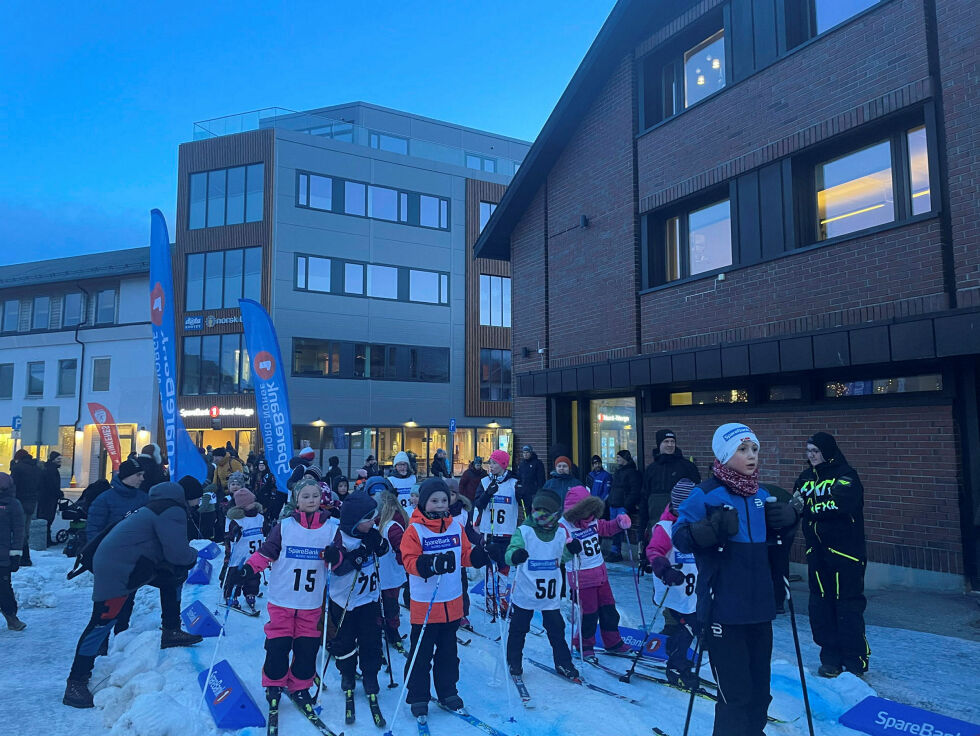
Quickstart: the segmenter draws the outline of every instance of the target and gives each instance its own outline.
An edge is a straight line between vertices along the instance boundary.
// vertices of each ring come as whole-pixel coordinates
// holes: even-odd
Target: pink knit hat
[[[494,451],[490,454],[489,459],[495,461],[504,468],[508,467],[510,463],[510,455],[504,450],[499,449]]]
[[[256,498],[253,492],[243,488],[237,491],[233,494],[234,502],[236,507],[245,509],[255,502]]]

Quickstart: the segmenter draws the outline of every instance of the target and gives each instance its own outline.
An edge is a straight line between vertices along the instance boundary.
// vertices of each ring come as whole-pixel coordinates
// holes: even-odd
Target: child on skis
[[[653,529],[645,554],[655,577],[654,588],[654,602],[662,607],[665,624],[663,632],[667,637],[666,646],[667,659],[666,666],[667,679],[673,684],[688,688],[698,687],[698,681],[692,670],[692,663],[687,656],[696,625],[695,614],[697,606],[696,582],[697,578],[697,568],[693,554],[680,552],[674,546],[671,536],[674,523],[677,519],[678,510],[695,486],[694,482],[682,477],[671,490],[670,500]]]
[[[579,542],[570,549],[567,545],[571,538],[567,529],[559,524],[562,502],[557,493],[543,488],[532,498],[530,514],[512,537],[505,556],[507,564],[518,566],[512,592],[506,657],[511,676],[523,675],[522,658],[525,641],[534,612],[540,610],[552,649],[555,669],[561,675],[570,679],[577,678],[579,674],[572,663],[571,655],[564,637],[565,627],[560,608],[562,573],[560,564],[570,560],[574,549],[582,549]]]
[[[258,576],[266,567],[270,568],[268,591],[268,622],[264,628],[266,636],[262,681],[271,709],[278,710],[278,703],[284,689],[309,718],[314,715],[312,699],[308,690],[313,681],[322,628],[325,623],[322,619],[328,568],[340,562],[341,552],[333,545],[337,532],[337,521],[319,509],[320,491],[317,482],[299,481],[292,490],[292,503],[296,510],[275,526],[257,552],[251,555],[243,566],[242,572],[249,577]]]
[[[564,501],[564,515],[560,522],[573,539],[581,543],[581,550],[574,555],[567,570],[572,600],[581,607],[580,628],[572,642],[581,646],[583,659],[595,659],[594,647],[596,626],[598,622],[604,648],[613,653],[625,653],[630,651],[618,632],[619,618],[602,554],[600,537],[612,537],[630,527],[630,518],[624,513],[611,520],[602,520],[605,504],[600,498],[591,495],[585,487],[577,485],[567,491]]]
[[[492,570],[488,569],[485,594],[488,612],[494,615],[506,615],[506,599],[510,591],[500,591],[500,575],[507,576],[509,571],[504,560],[504,556],[520,521],[517,486],[518,478],[507,469],[511,459],[507,452],[499,449],[491,453],[488,463],[489,475],[481,479],[481,487],[474,505],[481,513],[476,527],[483,536],[486,551],[493,564]]]
[[[427,716],[430,697],[430,667],[438,700],[443,707],[452,710],[461,710],[464,704],[457,691],[459,673],[456,634],[462,614],[462,586],[458,569],[464,566],[482,567],[488,561],[485,553],[479,546],[472,546],[463,529],[449,514],[449,493],[445,482],[438,478],[429,478],[419,487],[419,502],[401,542],[402,561],[409,576],[410,591],[411,649],[407,670],[407,701],[414,717]]]
[[[407,453],[403,451],[395,455],[392,468],[387,478],[395,492],[399,501],[409,518],[414,510],[416,501],[412,499],[413,489],[417,483],[416,475],[412,471],[410,459]]]
[[[403,654],[406,652],[399,629],[400,625],[400,608],[398,600],[399,593],[407,581],[401,557],[401,541],[409,520],[387,479],[377,476],[368,479],[365,485],[368,493],[375,499],[379,508],[377,525],[392,552],[379,560],[382,614],[384,621],[384,633],[390,647]]]
[[[244,576],[239,573],[241,567],[251,555],[258,551],[264,540],[263,530],[265,521],[262,506],[257,502],[253,493],[246,489],[238,489],[234,495],[234,505],[228,509],[227,514],[229,530],[226,535],[226,545],[230,550],[228,561],[229,574],[226,575],[223,593],[226,605],[254,616],[259,614],[255,607],[260,581],[259,576]],[[246,606],[243,610],[238,597],[241,592],[245,595]]]
[[[736,422],[720,426],[713,435],[712,446],[716,459],[711,476],[699,484],[681,505],[671,533],[675,548],[684,553],[694,554],[697,566],[697,617],[718,690],[723,696],[715,706],[714,736],[739,736],[762,733],[767,724],[767,711],[770,700],[770,665],[772,649],[772,621],[776,614],[767,549],[768,541],[790,543],[799,516],[788,502],[765,502],[770,493],[758,483],[759,440],[749,427]]]
[[[471,524],[472,514],[472,504],[468,498],[459,493],[459,483],[453,478],[445,479],[450,492],[450,514],[461,526],[472,544],[480,542],[480,537]],[[460,572],[463,589],[463,616],[460,622],[460,627],[469,630],[473,630],[468,617],[470,609],[469,589],[469,579],[465,568],[461,568]]]
[[[341,676],[341,686],[346,698],[345,723],[354,723],[355,713],[353,696],[357,670],[362,674],[362,683],[376,727],[383,727],[385,723],[378,706],[379,683],[378,678],[382,660],[381,617],[379,570],[380,561],[391,555],[389,545],[375,526],[378,510],[375,500],[366,492],[359,491],[348,496],[340,512],[339,533],[330,554],[339,549],[341,561],[336,565],[329,592],[329,612],[331,628],[336,626],[336,633],[327,645]]]

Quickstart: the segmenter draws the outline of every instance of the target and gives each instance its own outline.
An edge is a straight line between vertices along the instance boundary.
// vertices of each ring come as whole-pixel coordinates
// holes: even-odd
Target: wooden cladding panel
[[[482,326],[479,322],[479,307],[480,303],[479,278],[481,274],[510,278],[511,267],[509,262],[490,259],[473,258],[473,248],[480,234],[480,201],[499,203],[506,188],[504,185],[478,180],[466,179],[465,222],[466,251],[465,346],[465,411],[467,416],[499,418],[512,416],[512,402],[492,402],[480,400],[480,348],[511,349],[511,328]]]

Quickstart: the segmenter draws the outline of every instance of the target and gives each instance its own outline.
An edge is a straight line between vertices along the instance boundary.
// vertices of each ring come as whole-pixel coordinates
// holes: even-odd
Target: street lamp
[[[409,420],[403,425],[409,428],[414,428],[418,426],[418,425],[413,418],[409,418]]]
[[[493,419],[487,426],[490,428],[495,429],[499,428],[500,426],[499,422],[495,419]]]
[[[317,419],[312,422],[312,426],[317,427],[319,431],[319,438],[318,442],[319,454],[319,465],[322,470],[323,463],[323,442],[324,428],[327,424],[318,416]]]

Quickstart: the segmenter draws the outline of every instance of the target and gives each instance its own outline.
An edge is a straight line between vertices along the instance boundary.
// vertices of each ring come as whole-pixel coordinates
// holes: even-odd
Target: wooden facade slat
[[[512,402],[492,402],[480,400],[480,348],[511,349],[511,328],[482,326],[479,322],[479,278],[481,274],[510,278],[511,268],[509,262],[490,259],[472,258],[473,248],[480,234],[480,201],[498,203],[506,189],[504,185],[478,180],[466,179],[466,217],[465,234],[466,238],[465,361],[465,411],[467,416],[473,416],[497,418],[511,416]]]

